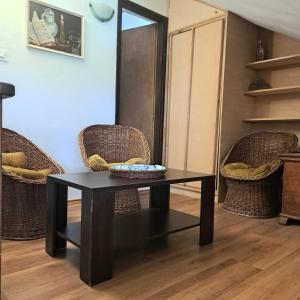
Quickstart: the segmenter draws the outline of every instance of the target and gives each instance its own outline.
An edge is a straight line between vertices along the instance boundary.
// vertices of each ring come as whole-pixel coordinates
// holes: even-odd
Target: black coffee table
[[[109,172],[66,174],[48,176],[47,193],[47,218],[46,251],[50,256],[54,257],[58,249],[65,248],[68,241],[80,248],[80,278],[86,283],[91,286],[112,278],[113,274],[113,250],[135,245],[180,231],[200,226],[200,234],[199,245],[203,246],[213,242],[214,211],[215,176],[205,174],[173,170],[168,170],[165,177],[158,179],[125,179],[111,176]],[[201,180],[201,201],[200,218],[173,210],[169,209],[170,184],[181,183]],[[139,212],[122,215],[114,215],[114,192],[124,189],[150,187],[150,208]],[[71,187],[82,190],[81,222],[67,224],[67,187]]]

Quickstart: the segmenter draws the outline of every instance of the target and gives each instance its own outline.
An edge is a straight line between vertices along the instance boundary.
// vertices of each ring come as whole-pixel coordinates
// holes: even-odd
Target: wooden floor
[[[197,229],[193,229],[170,236],[168,245],[154,247],[136,252],[117,254],[114,278],[110,281],[103,283],[91,288],[80,281],[78,268],[79,258],[79,250],[68,243],[68,252],[57,258],[52,258],[46,255],[44,249],[44,240],[25,242],[3,241],[3,269],[2,279],[4,299],[14,300],[37,299],[85,299],[89,300],[98,299],[104,300],[133,299],[178,299],[183,300],[190,299],[300,299],[300,225],[278,226],[278,219],[259,220],[246,218],[224,213],[217,206],[215,222],[215,241],[213,245],[199,248],[197,244]],[[172,195],[171,206],[176,209],[198,215],[199,205],[197,200],[180,196]],[[70,205],[71,222],[79,218],[79,205],[74,203]]]

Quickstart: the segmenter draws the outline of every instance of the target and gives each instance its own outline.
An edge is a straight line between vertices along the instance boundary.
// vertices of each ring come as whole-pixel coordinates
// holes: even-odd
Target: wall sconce
[[[95,17],[102,22],[106,22],[110,21],[113,17],[115,12],[113,8],[98,0],[90,0],[89,5]]]

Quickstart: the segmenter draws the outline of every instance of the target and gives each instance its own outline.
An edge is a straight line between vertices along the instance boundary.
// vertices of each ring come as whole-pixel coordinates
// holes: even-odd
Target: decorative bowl
[[[159,178],[164,176],[167,170],[167,168],[159,165],[140,165],[136,164],[138,165],[116,165],[110,168],[110,171],[113,176],[123,177],[128,178]]]

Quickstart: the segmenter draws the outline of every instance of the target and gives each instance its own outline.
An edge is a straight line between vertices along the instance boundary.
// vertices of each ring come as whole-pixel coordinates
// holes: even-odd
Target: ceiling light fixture
[[[91,9],[92,12],[96,18],[102,22],[106,22],[110,21],[113,17],[115,13],[115,11],[113,8],[106,4],[97,0],[90,0],[89,5]]]

